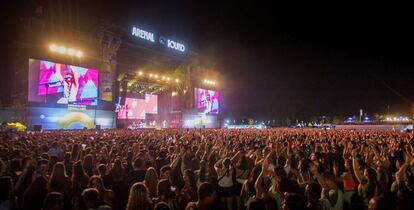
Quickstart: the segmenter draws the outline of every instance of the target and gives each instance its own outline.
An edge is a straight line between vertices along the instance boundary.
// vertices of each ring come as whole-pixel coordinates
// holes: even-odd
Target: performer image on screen
[[[202,105],[205,107],[205,111],[203,112],[208,113],[211,111],[212,105],[211,97],[208,91],[205,91],[205,96],[203,100],[201,100]]]
[[[66,104],[76,102],[76,98],[78,90],[78,79],[76,73],[76,71],[74,71],[68,66],[67,72],[65,76],[62,76],[63,71],[62,70],[62,65],[60,64],[56,64],[56,75],[58,80],[63,86],[63,97],[57,101],[57,103],[62,104]]]

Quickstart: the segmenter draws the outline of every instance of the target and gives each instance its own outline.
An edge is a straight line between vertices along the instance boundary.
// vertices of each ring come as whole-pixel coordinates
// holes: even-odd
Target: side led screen
[[[38,102],[62,104],[94,105],[97,105],[98,93],[98,70],[82,67],[58,63],[43,60],[29,59],[29,81],[28,102]]]
[[[196,108],[200,111],[206,114],[219,114],[220,106],[219,92],[217,91],[203,89],[199,88],[195,88],[196,98]]]

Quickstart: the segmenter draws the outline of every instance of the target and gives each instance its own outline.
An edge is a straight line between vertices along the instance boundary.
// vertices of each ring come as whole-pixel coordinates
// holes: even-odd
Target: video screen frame
[[[67,104],[93,106],[97,106],[99,99],[99,70],[94,68],[84,67],[41,59],[29,58],[28,102],[38,102],[51,105],[56,104]]]

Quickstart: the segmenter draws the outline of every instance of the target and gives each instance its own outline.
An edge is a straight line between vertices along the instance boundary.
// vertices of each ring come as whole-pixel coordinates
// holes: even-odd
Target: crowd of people
[[[5,131],[0,136],[0,210],[30,209],[35,210],[82,210],[86,209],[117,210],[153,210],[202,210],[213,209],[242,210],[246,209],[257,210],[321,210],[330,209],[334,210],[363,209],[376,210],[395,209],[399,210],[412,209],[414,205],[414,134],[394,131],[350,131],[307,129],[266,129],[260,130],[192,129],[140,130],[97,130],[38,132],[33,133]]]

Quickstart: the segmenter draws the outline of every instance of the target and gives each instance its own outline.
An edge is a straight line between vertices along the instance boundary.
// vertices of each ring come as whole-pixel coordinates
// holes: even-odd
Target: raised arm
[[[256,194],[256,196],[260,198],[263,193],[261,188],[265,174],[266,169],[267,171],[268,165],[268,161],[266,157],[263,162],[263,163],[260,175],[258,177],[255,184]]]
[[[180,154],[177,154],[175,158],[171,164],[170,167],[173,168],[177,167],[177,165],[179,161],[180,158],[181,160]]]
[[[215,163],[214,167],[217,172],[221,171],[222,167],[223,163],[222,165],[223,159],[221,159],[219,160]]]
[[[357,151],[355,148],[352,152],[352,166],[356,177],[359,183],[361,183],[363,176],[362,172],[361,172],[358,160],[356,156],[357,156]]]
[[[326,183],[324,179],[319,173],[316,165],[315,164],[311,164],[309,167],[310,172],[312,173],[317,180],[319,184],[320,184],[322,188],[327,189],[327,187]]]
[[[240,158],[240,156],[241,154],[239,150],[231,159],[231,161],[234,165]]]
[[[407,169],[409,165],[408,163],[404,163],[396,173],[395,176],[397,183],[399,183],[406,180],[404,180],[405,178],[404,176]]]

